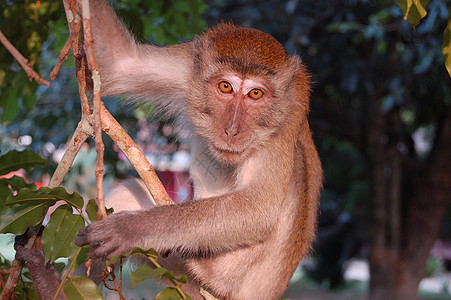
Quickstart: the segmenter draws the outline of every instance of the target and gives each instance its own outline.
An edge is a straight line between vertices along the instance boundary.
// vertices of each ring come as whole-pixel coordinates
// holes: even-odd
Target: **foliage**
[[[86,277],[80,276],[69,277],[64,286],[64,293],[71,299],[93,299],[91,300],[99,299],[103,299],[103,296],[95,283]]]
[[[207,7],[201,0],[176,0],[166,1],[136,0],[131,0],[127,1],[121,1],[116,4],[117,14],[139,39],[145,37],[150,41],[162,45],[173,44],[177,43],[185,39],[189,39],[205,29],[205,24],[201,16]],[[146,15],[146,18],[141,17]]]
[[[421,19],[425,17],[427,13],[426,8],[426,7],[430,2],[430,0],[422,0],[418,1],[412,0],[401,0],[400,2],[399,0],[399,5],[403,11],[403,16],[405,20],[407,20],[415,27],[419,24]]]
[[[11,178],[0,178],[0,199],[7,199],[0,205],[0,233],[12,233],[18,235],[24,234],[27,228],[42,224],[48,209],[59,201],[63,201],[66,203],[57,207],[50,216],[43,230],[41,244],[45,254],[45,261],[53,262],[60,258],[66,258],[72,262],[71,269],[76,268],[87,259],[88,247],[78,248],[73,242],[78,230],[96,219],[97,207],[94,200],[85,201],[78,193],[67,193],[65,189],[61,187],[52,188],[42,187],[37,190],[34,184],[26,184],[22,178],[15,176]],[[171,299],[175,297],[189,299],[180,289],[181,285],[188,281],[185,275],[177,277],[171,272],[157,264],[158,254],[152,249],[145,251],[136,247],[130,253],[112,258],[106,265],[113,265],[118,261],[133,255],[139,254],[145,256],[157,268],[153,269],[146,265],[142,266],[131,274],[133,282],[132,288],[148,279],[158,280],[164,277],[174,283],[174,287],[167,288],[157,295],[155,299]],[[28,150],[21,152],[13,150],[0,157],[0,175],[23,168],[29,170],[36,166],[42,166],[45,161],[37,155]],[[72,299],[104,299],[95,283],[84,277],[76,276],[68,278],[64,285],[64,292]],[[27,295],[26,299],[37,299],[29,295],[30,283],[17,287],[17,293]],[[4,260],[3,265],[10,268],[10,262]]]
[[[418,1],[410,0],[400,0],[399,5],[402,9],[404,14],[403,15],[404,19],[410,22],[414,28],[418,25],[423,18],[428,14],[426,8],[431,0],[422,0]],[[443,40],[442,52],[444,57],[445,63],[446,68],[451,77],[451,23],[451,17],[449,17],[447,27],[445,28]]]
[[[425,270],[425,274],[427,277],[434,276],[441,274],[445,269],[444,263],[442,259],[435,257],[430,257],[427,261]]]
[[[14,84],[9,75],[2,81],[2,86],[29,89],[34,98],[40,99],[28,108],[22,102],[23,93],[19,89],[10,97],[0,90],[1,104],[11,103],[16,109],[17,113],[9,113],[0,107],[0,131],[0,146],[1,150],[30,148],[52,162],[52,155],[64,145],[73,132],[80,117],[78,89],[74,78],[72,58],[65,62],[56,80],[52,82],[49,88],[39,87],[33,82],[29,85],[25,74],[4,47],[0,45],[0,73],[3,67],[6,74],[22,74],[22,84]],[[35,23],[22,22],[28,17],[27,13],[36,6],[38,1],[32,0],[23,2],[11,1],[1,2],[0,7],[13,11],[11,14],[0,14],[0,28],[5,35],[25,57],[32,61],[31,56],[36,57],[36,61],[32,65],[45,79],[55,64],[56,59],[68,36],[67,26],[64,11],[60,0],[40,1],[41,5]],[[201,16],[206,7],[202,0],[174,0],[168,1],[158,0],[154,1],[144,0],[121,0],[113,2],[125,24],[130,27],[136,36],[141,40],[147,39],[151,42],[165,45],[191,38],[205,29],[205,23]],[[123,109],[123,104],[113,99],[107,99],[106,106],[114,116],[133,131],[137,128],[131,109]],[[111,175],[118,171],[113,161],[117,161],[117,155],[110,141],[106,140],[106,161]],[[33,33],[40,42],[28,52],[25,41],[30,38],[29,31]],[[31,138],[32,144],[25,143],[20,139],[25,136]],[[52,165],[49,165],[45,172],[51,172]],[[70,178],[73,183],[76,178]]]
[[[187,279],[186,275],[176,276],[170,271],[164,268],[157,262],[158,254],[154,249],[145,250],[138,248],[134,248],[129,253],[117,256],[106,262],[107,265],[113,265],[117,262],[132,255],[143,255],[152,263],[155,268],[152,268],[145,264],[140,267],[131,273],[132,283],[132,288],[148,279],[159,280],[163,278],[168,279],[175,287],[167,287],[155,297],[156,300],[171,299],[190,299],[180,288],[182,284],[187,284]]]
[[[58,201],[63,200],[67,204],[58,207],[52,214],[44,229],[41,242],[47,261],[53,262],[57,259],[63,257],[67,258],[71,261],[75,260],[78,248],[72,243],[78,230],[84,226],[87,221],[83,215],[84,199],[76,193],[70,194],[66,192],[64,188],[59,187],[52,189],[43,186],[37,190],[35,184],[27,184],[21,177],[15,176],[11,178],[0,178],[0,210],[0,233],[12,233],[18,235],[24,234],[27,228],[42,224],[48,209]],[[0,175],[21,169],[30,170],[37,166],[42,166],[45,162],[42,158],[28,150],[21,152],[13,150],[0,157]],[[71,287],[77,286],[81,293],[91,293],[92,285],[97,286],[91,281],[70,280],[67,284]],[[95,219],[96,209],[85,209],[91,221]],[[17,293],[25,295],[29,287],[25,284],[24,289],[16,288]],[[27,294],[24,299],[38,299]],[[89,206],[96,205],[90,200]],[[73,214],[74,210],[78,214]]]
[[[47,58],[50,53],[52,58],[56,59],[58,50],[64,45],[64,37],[67,33],[67,28],[61,0],[40,1],[32,0],[30,1],[2,1],[0,8],[2,12],[0,16],[0,27],[3,33],[24,56],[29,60],[30,64],[38,73],[42,70],[49,72],[48,67],[40,65],[42,51],[45,49]],[[147,1],[143,0],[124,0],[117,3],[118,13],[132,29],[138,37],[149,36],[151,40],[160,44],[173,44],[183,39],[190,38],[204,29],[205,25],[200,15],[206,10],[205,4],[200,0]],[[13,121],[24,108],[29,112],[35,106],[37,98],[36,92],[38,85],[34,82],[29,83],[26,75],[8,51],[4,47],[0,47],[0,99],[0,121],[5,125]]]

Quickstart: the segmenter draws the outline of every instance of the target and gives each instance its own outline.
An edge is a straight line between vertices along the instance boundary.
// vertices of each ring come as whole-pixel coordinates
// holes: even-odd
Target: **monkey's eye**
[[[220,88],[221,92],[226,93],[230,93],[232,92],[232,88],[231,84],[225,81],[223,81],[219,83],[219,90]]]
[[[259,89],[253,89],[249,92],[248,96],[249,95],[252,99],[257,100],[263,97],[263,91]]]

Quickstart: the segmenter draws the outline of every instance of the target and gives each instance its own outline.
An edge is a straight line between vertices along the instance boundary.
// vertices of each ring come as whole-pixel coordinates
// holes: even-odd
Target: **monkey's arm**
[[[276,223],[280,199],[268,200],[268,195],[251,195],[245,191],[230,194],[212,198],[189,201],[181,204],[162,206],[143,211],[123,212],[108,216],[105,220],[94,223],[80,230],[75,242],[79,246],[89,244],[101,244],[94,250],[93,255],[97,257],[109,257],[128,252],[134,247],[153,248],[160,252],[171,250],[179,250],[191,253],[217,253],[256,243],[266,239]]]
[[[189,43],[168,47],[159,47],[148,45],[141,45],[136,43],[117,17],[112,8],[105,0],[90,1],[92,31],[94,38],[94,49],[96,61],[100,68],[101,84],[102,95],[125,95],[139,97],[145,97],[155,100],[162,100],[163,94],[166,102],[162,105],[170,105],[170,101],[186,98],[185,88],[192,64],[190,44]]]

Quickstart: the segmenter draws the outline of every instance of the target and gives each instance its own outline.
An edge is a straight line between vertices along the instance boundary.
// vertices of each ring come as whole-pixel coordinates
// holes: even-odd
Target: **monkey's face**
[[[222,71],[211,76],[207,81],[206,107],[210,108],[202,113],[202,122],[198,123],[198,133],[208,140],[211,153],[220,161],[229,164],[234,164],[238,163],[264,142],[275,131],[275,121],[270,112],[274,97],[273,87],[269,81],[261,76],[251,75],[243,75],[237,72],[229,71]]]
[[[286,130],[286,124],[298,124],[305,116],[308,109],[308,79],[300,61],[296,58],[287,55],[282,45],[269,35],[255,29],[241,28],[228,24],[221,24],[197,42],[193,48],[196,52],[194,66],[193,88],[190,95],[190,111],[191,119],[197,129],[196,133],[206,139],[211,153],[221,162],[234,165],[241,162],[253,152],[269,142],[272,136],[281,130]]]

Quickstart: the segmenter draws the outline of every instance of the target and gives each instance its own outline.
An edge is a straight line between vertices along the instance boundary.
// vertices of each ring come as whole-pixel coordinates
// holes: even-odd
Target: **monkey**
[[[95,58],[100,70],[102,96],[119,95],[144,100],[151,99],[166,115],[175,117],[179,134],[190,138],[192,162],[190,172],[194,188],[194,196],[192,200],[172,205],[158,206],[153,205],[139,210],[124,210],[110,215],[104,220],[95,222],[81,229],[75,241],[77,245],[96,245],[91,255],[98,258],[107,258],[129,252],[133,247],[152,248],[161,253],[168,253],[188,275],[190,283],[182,288],[190,289],[192,299],[203,299],[198,290],[205,290],[217,299],[279,299],[285,291],[292,275],[300,260],[310,252],[315,235],[320,191],[322,187],[322,167],[312,136],[308,120],[311,85],[309,72],[299,56],[287,54],[283,46],[272,36],[259,30],[222,22],[188,42],[166,47],[137,43],[115,14],[113,8],[104,0],[90,1]],[[142,193],[134,193],[133,188],[123,188],[112,192],[116,202],[141,203]]]

